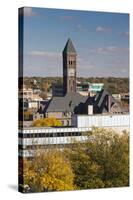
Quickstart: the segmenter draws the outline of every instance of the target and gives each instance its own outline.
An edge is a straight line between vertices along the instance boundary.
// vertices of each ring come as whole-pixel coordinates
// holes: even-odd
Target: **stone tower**
[[[76,91],[76,54],[77,56],[76,51],[72,43],[71,39],[68,39],[68,40],[63,51],[63,91],[64,95],[68,93],[75,93]]]

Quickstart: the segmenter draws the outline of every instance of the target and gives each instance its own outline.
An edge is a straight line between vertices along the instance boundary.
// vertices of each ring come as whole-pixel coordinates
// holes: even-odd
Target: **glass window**
[[[60,133],[57,133],[57,137],[60,137]]]
[[[53,137],[53,133],[49,133],[49,137]]]

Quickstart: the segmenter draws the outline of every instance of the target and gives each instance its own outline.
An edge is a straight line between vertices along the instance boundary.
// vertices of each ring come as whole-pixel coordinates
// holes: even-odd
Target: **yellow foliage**
[[[47,118],[34,120],[31,126],[36,127],[44,127],[57,126],[61,126],[62,125],[60,121],[53,117],[49,118]]]
[[[31,115],[31,111],[29,109],[28,111],[24,111],[23,116],[24,114],[24,119],[29,119],[30,115]]]
[[[30,161],[23,162],[23,170],[19,172],[23,177],[23,181],[24,185],[28,185],[34,192],[49,191],[58,191],[79,189],[98,188],[116,187],[129,186],[129,135],[126,131],[121,135],[111,130],[93,128],[92,131],[88,132],[88,140],[83,143],[78,142],[73,145],[73,144],[69,147],[64,148],[60,150],[51,149],[47,149],[45,152],[41,150],[36,151],[34,158]]]
[[[74,176],[69,162],[63,155],[60,151],[51,150],[48,152],[43,153],[42,151],[38,151],[32,161],[29,161],[25,163],[24,170],[24,176],[23,174],[24,180],[24,184],[27,185],[35,191],[37,192],[46,191],[55,191],[70,190],[74,190],[73,181]]]

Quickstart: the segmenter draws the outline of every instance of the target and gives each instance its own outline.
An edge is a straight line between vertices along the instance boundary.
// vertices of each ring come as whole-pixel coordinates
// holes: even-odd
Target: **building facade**
[[[30,101],[42,101],[43,99],[36,93],[34,93],[32,88],[26,88],[26,87],[24,84],[23,86],[19,91],[19,99],[22,99]]]
[[[72,118],[72,126],[70,127],[57,127],[59,128],[52,127],[48,127],[24,128],[19,130],[19,156],[22,157],[30,157],[34,156],[36,149],[47,150],[53,148],[61,148],[68,147],[74,144],[78,141],[80,142],[84,142],[88,137],[88,131],[91,131],[93,127],[109,129],[113,129],[119,134],[120,134],[125,130],[129,131],[129,114],[117,114],[113,115],[89,115],[91,116],[85,115],[73,115]]]

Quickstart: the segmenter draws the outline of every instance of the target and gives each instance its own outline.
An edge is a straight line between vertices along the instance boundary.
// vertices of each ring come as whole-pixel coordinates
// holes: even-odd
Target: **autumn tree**
[[[47,93],[43,92],[42,91],[39,95],[42,99],[46,99],[47,97]]]
[[[125,93],[129,92],[129,78],[123,78],[117,77],[119,78],[113,77],[87,77],[89,78],[82,77],[78,77],[77,80],[82,82],[99,83],[103,83],[106,88],[111,94],[118,93]],[[48,92],[53,82],[54,83],[62,83],[62,77],[24,77],[24,84],[28,86],[29,87],[33,88],[33,83],[32,85],[34,78],[38,83],[38,85],[41,90],[46,93]]]
[[[117,132],[110,129],[106,129],[94,128],[89,134],[91,138],[92,139],[88,139],[87,144],[88,154],[93,162],[96,162],[99,167],[100,173],[101,175],[102,173],[101,179],[104,183],[104,187],[117,187],[128,186],[129,184],[129,136],[127,132],[123,133],[124,134],[117,133]]]
[[[46,150],[45,153],[41,151],[36,151],[35,155],[31,161],[24,162],[23,174],[24,184],[25,185],[29,186],[32,190],[37,192],[42,191],[58,191],[62,190],[85,189],[101,188],[116,187],[124,187],[129,185],[129,135],[126,131],[121,134],[109,129],[93,128],[92,131],[86,132],[86,139],[84,142],[80,142],[72,141],[72,143],[69,147],[65,147],[61,150]]]
[[[49,117],[51,118],[46,118],[34,120],[31,126],[34,127],[44,127],[57,126],[61,126],[62,125],[60,121],[57,119],[53,117]]]
[[[114,131],[109,129],[93,128],[93,130],[87,133],[88,139],[83,143],[77,143],[70,148],[65,150],[65,153],[69,158],[73,171],[75,175],[74,179],[74,183],[77,189],[86,189],[116,187],[128,186],[129,184],[129,138],[128,133],[119,134]]]
[[[46,93],[47,93],[49,86],[47,81],[42,81],[41,86],[41,90],[45,92]]]
[[[81,189],[98,188],[102,188],[104,187],[104,183],[101,178],[101,170],[99,165],[95,161],[91,160],[91,158],[87,152],[86,145],[86,144],[81,143],[77,143],[70,149],[66,149],[65,151],[65,155],[69,158],[73,171],[75,175],[74,178],[74,182],[76,189]]]
[[[28,111],[25,111],[22,113],[24,118],[24,120],[30,120],[32,117],[32,111],[30,110],[26,110]]]
[[[74,174],[73,174],[69,160],[64,157],[61,151],[54,150],[50,150],[46,152],[45,153],[41,151],[37,151],[34,157],[31,161],[25,161],[24,164],[23,179],[24,185],[27,185],[30,189],[30,190],[35,192],[52,191],[72,190],[74,189],[73,182]]]

